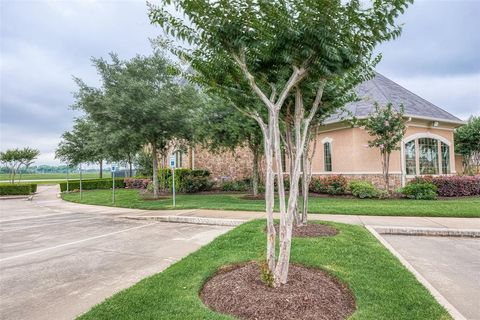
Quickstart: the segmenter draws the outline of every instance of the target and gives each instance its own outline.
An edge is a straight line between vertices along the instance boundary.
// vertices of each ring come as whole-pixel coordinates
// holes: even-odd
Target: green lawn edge
[[[394,319],[398,320],[451,319],[448,313],[398,260],[371,235],[364,227],[334,223],[324,223],[338,228],[339,234],[333,237],[313,238],[293,238],[291,262],[325,270],[349,286],[356,297],[357,311],[348,319]],[[213,275],[221,266],[260,259],[265,247],[264,220],[257,220],[244,224],[217,238],[197,251],[189,255],[160,273],[144,279],[133,286],[118,293],[99,304],[77,319],[233,319],[232,317],[211,311],[201,301],[198,294],[205,281]]]
[[[309,213],[330,214],[359,215],[392,216],[453,217],[480,217],[480,197],[462,198],[443,200],[423,200],[389,199],[385,200],[311,197],[309,201]],[[113,206],[111,190],[101,190],[85,191],[81,202],[79,193],[62,194],[63,200],[86,204],[152,210],[193,209],[202,209],[248,211],[265,211],[264,200],[249,200],[241,199],[242,194],[205,194],[177,195],[175,208],[171,199],[165,199],[154,201],[141,199],[138,190],[118,189],[116,193],[116,202]]]

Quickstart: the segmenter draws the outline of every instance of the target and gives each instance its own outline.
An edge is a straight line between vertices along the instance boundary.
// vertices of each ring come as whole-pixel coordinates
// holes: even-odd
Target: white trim
[[[408,124],[407,127],[412,127],[425,128],[429,129],[442,130],[452,132],[455,130],[453,128],[449,128],[435,127],[422,125],[414,124]]]
[[[466,124],[466,122],[461,120],[451,120],[438,118],[422,116],[406,114],[402,115],[406,118],[418,119],[422,120],[433,121],[431,122],[436,121],[444,123],[450,123],[455,124],[462,125]],[[336,119],[331,121],[325,122],[323,123],[326,125],[328,124],[332,124],[346,121],[350,121],[351,119],[346,118],[344,119]],[[355,117],[358,119],[366,119],[370,116],[358,116],[360,117]]]
[[[429,132],[425,132],[423,133],[417,133],[404,138],[404,144],[405,144],[413,140],[421,138],[430,138],[439,140],[444,143],[451,147],[451,142],[447,139],[439,135]]]
[[[325,130],[321,130],[317,133],[320,134],[329,132],[342,130],[354,128],[350,126],[341,126],[343,127],[336,128]]]
[[[325,137],[325,138],[321,140],[322,145],[328,142],[328,143],[332,144],[333,140],[333,139],[329,137]]]

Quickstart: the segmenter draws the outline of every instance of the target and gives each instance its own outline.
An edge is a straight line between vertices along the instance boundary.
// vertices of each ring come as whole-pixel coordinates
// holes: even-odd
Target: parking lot
[[[94,305],[122,289],[130,286],[147,276],[160,272],[174,262],[209,242],[217,236],[229,230],[227,227],[180,224],[130,220],[120,218],[121,212],[113,208],[105,208],[104,212],[94,207],[75,212],[74,207],[62,207],[54,204],[59,203],[48,193],[43,199],[41,194],[36,201],[28,201],[21,199],[0,201],[2,214],[0,221],[1,240],[0,253],[0,307],[2,319],[70,319],[86,311]]]

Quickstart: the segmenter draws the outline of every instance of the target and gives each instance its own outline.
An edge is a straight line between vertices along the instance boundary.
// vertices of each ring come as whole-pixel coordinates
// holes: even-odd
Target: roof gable
[[[405,109],[405,116],[444,121],[454,123],[463,123],[463,121],[444,110],[438,107],[413,93],[396,83],[382,75],[376,72],[374,78],[364,82],[357,86],[355,90],[360,100],[346,104],[345,109],[357,117],[365,117],[374,110],[374,103],[377,102],[381,105],[385,105],[390,102],[393,104],[394,108],[398,108],[402,103]],[[349,113],[342,110],[338,110],[340,111],[326,119],[325,123],[334,123],[350,117]]]

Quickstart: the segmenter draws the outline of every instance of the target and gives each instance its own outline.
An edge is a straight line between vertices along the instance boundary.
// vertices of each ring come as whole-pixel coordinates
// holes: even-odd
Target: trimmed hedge
[[[437,195],[444,197],[476,196],[480,195],[480,175],[472,176],[468,176],[441,176],[433,177],[431,176],[417,177],[411,182],[417,182],[430,183],[434,184],[437,188]]]
[[[310,192],[319,193],[325,193],[333,195],[343,194],[347,191],[348,182],[347,178],[346,178],[341,175],[334,175],[332,176],[316,178],[313,178],[310,184]]]
[[[211,189],[213,185],[213,183],[210,178],[210,172],[207,170],[198,169],[200,170],[195,170],[183,168],[176,168],[175,171],[175,190],[178,192],[182,192],[193,193],[203,191],[207,191]],[[158,173],[158,177],[160,186],[164,185],[170,190],[172,190],[173,181],[172,173],[171,169],[165,168],[167,169],[159,169]],[[162,178],[165,179],[162,184]]]
[[[28,195],[37,191],[37,184],[2,184],[4,185],[0,185],[0,194],[1,196],[6,195]]]
[[[85,190],[108,189],[112,189],[112,178],[108,178],[104,179],[94,179],[82,180],[82,189]],[[76,190],[80,189],[80,180],[72,180],[68,182],[69,187],[69,191]],[[115,188],[125,188],[124,178],[115,178]],[[67,183],[65,182],[60,183],[60,188],[61,192],[67,191]]]
[[[371,182],[367,181],[362,181],[359,180],[355,181],[351,181],[349,185],[349,187],[351,191],[353,196],[363,199],[368,198],[384,198],[388,196],[388,194],[386,191],[376,188]]]
[[[437,187],[432,183],[427,181],[423,181],[416,179],[416,180],[409,182],[404,188],[400,189],[401,193],[405,196],[410,199],[421,200],[435,200],[437,197]]]

